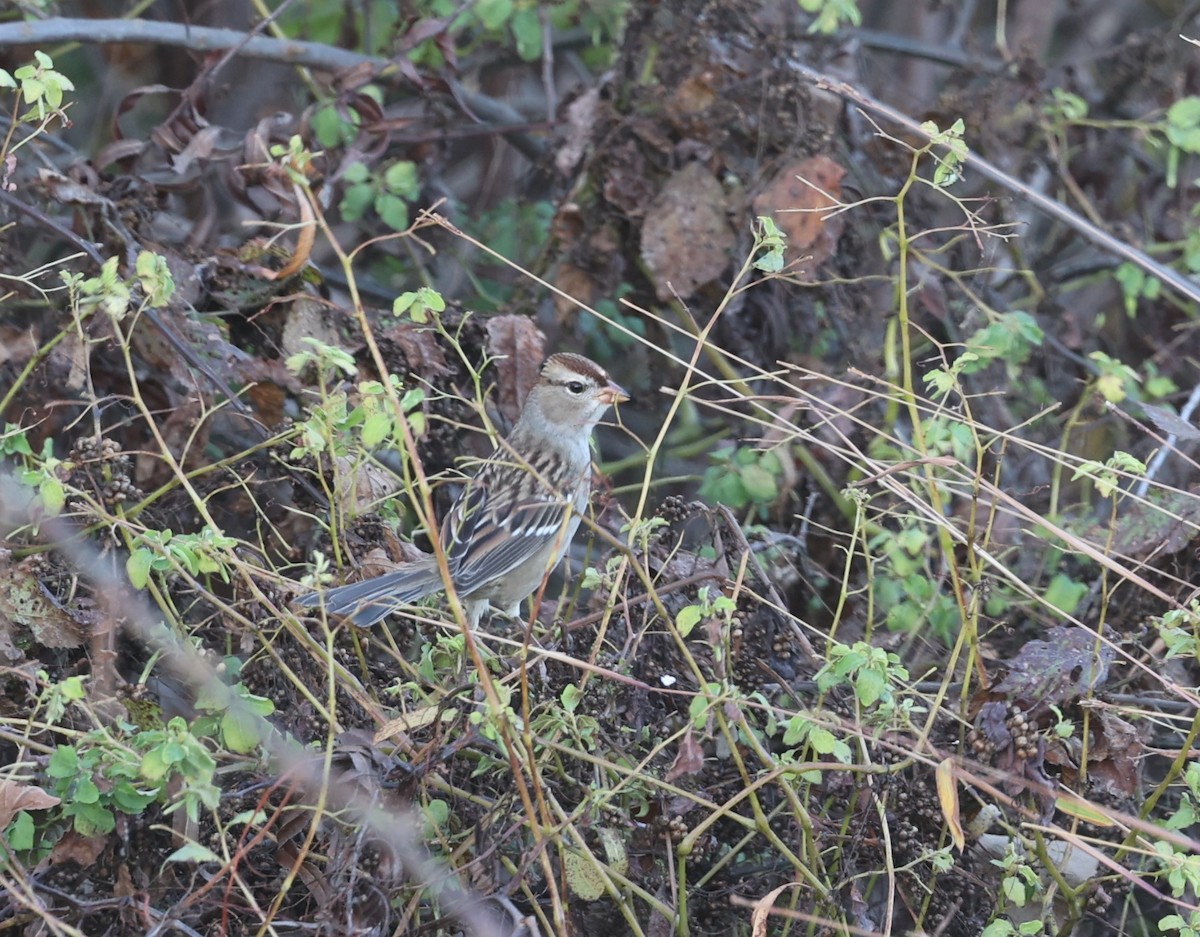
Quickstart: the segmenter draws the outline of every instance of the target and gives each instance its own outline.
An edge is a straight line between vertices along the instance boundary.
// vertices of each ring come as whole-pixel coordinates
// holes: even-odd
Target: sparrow
[[[440,528],[440,539],[452,583],[474,630],[487,610],[497,608],[512,618],[518,615],[521,602],[536,590],[568,549],[590,499],[592,469],[590,443],[594,428],[611,406],[630,397],[598,364],[581,355],[562,353],[547,358],[510,434],[466,484]],[[297,603],[307,607],[323,605],[328,612],[347,615],[356,626],[371,626],[395,610],[446,588],[435,557],[429,556],[373,578],[300,597]]]

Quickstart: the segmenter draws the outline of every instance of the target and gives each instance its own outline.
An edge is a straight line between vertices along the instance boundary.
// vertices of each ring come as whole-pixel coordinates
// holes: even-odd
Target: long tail
[[[313,607],[323,604],[327,611],[336,614],[348,614],[352,622],[362,628],[374,625],[400,606],[411,604],[443,587],[436,565],[423,561],[411,563],[394,572],[324,591],[306,594],[295,600],[302,606]]]

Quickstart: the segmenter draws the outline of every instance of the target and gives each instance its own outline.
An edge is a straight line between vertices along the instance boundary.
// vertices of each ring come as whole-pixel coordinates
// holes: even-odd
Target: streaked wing
[[[480,509],[487,496],[485,486],[473,482],[468,488],[447,519],[443,540],[458,592],[465,595],[510,572],[564,535],[563,527],[568,517],[569,504],[563,499],[528,498],[490,506],[495,510],[486,512]]]

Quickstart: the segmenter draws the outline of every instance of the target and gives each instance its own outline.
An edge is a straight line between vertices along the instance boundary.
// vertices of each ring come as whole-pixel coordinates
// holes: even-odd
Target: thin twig
[[[1200,285],[1136,248],[1091,223],[1063,204],[1035,190],[976,154],[968,152],[963,163],[986,178],[1001,185],[1042,212],[1067,225],[1100,247],[1134,264],[1157,278],[1186,299],[1200,303]],[[801,74],[817,85],[899,125],[907,131],[925,140],[931,136],[919,122],[876,99],[850,84],[822,73],[797,60],[791,65]]]

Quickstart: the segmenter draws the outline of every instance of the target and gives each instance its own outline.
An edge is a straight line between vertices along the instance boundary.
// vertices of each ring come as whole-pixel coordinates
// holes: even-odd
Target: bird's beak
[[[630,396],[626,391],[613,381],[609,380],[608,385],[599,391],[599,400],[606,406],[611,406],[616,403],[623,402],[629,400]]]

